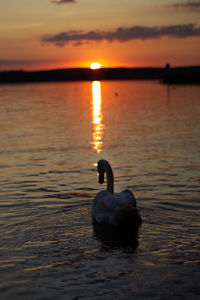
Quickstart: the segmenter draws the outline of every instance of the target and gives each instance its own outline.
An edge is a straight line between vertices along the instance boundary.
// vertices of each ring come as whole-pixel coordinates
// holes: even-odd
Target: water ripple
[[[199,204],[200,200],[199,175],[200,122],[199,87],[186,86],[171,88],[149,81],[142,82],[138,81],[106,82],[102,83],[102,121],[104,125],[101,153],[96,153],[91,144],[93,139],[91,82],[12,85],[0,85],[1,104],[0,119],[1,156],[0,209],[0,264],[1,276],[0,291],[2,299],[68,299],[164,299],[199,299],[199,249],[200,245],[199,232]],[[113,167],[115,179],[115,192],[128,188],[133,191],[143,220],[142,226],[135,232],[121,234],[108,228],[95,226],[91,217],[92,202],[95,195],[106,187],[98,184],[97,174],[95,163],[101,158],[108,159]],[[115,97],[116,89],[119,96]]]

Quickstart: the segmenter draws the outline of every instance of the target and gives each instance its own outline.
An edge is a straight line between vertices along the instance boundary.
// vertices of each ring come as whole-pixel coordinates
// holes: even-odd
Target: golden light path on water
[[[101,82],[99,81],[93,81],[92,84],[92,122],[94,127],[93,128],[93,139],[92,146],[93,144],[93,149],[97,151],[97,153],[101,153],[102,149],[102,145],[103,129],[104,127],[102,123],[102,117],[101,104],[102,100],[101,95]]]

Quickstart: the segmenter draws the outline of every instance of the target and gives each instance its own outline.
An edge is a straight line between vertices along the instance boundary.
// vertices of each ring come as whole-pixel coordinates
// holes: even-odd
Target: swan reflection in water
[[[93,81],[92,84],[92,114],[93,134],[93,140],[91,143],[93,146],[93,148],[98,154],[101,153],[102,149],[102,145],[103,129],[104,127],[102,123],[102,117],[101,104],[102,100],[101,95],[101,82],[99,81]]]
[[[138,229],[140,228],[135,228],[129,231],[129,230],[125,231],[106,224],[100,224],[94,220],[93,221],[93,232],[94,236],[97,240],[101,242],[102,246],[103,249],[108,250],[116,249],[117,248],[130,249],[135,250],[138,246]]]

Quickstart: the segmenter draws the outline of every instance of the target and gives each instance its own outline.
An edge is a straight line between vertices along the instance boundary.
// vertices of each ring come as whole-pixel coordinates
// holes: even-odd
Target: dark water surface
[[[200,240],[199,236],[200,166],[200,86],[182,86],[168,87],[152,81],[113,81],[109,82],[53,83],[16,85],[0,85],[0,173],[0,299],[66,299],[199,299],[200,295],[199,279],[200,275]],[[128,188],[134,192],[143,220],[137,240],[133,235],[122,241],[115,233],[104,232],[93,226],[91,218],[91,203],[97,192],[104,188],[97,183],[96,168],[95,163],[101,158],[107,159],[112,165],[115,177],[115,192]]]

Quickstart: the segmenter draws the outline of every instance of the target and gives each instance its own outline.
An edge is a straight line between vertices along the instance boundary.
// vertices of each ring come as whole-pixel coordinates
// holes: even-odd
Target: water
[[[112,81],[100,82],[50,83],[0,86],[0,138],[1,142],[0,151],[1,156],[0,167],[1,172],[0,191],[0,299],[99,299],[198,299],[200,294],[199,283],[199,245],[200,155],[200,86],[182,86],[168,87],[152,81]],[[97,192],[104,188],[98,184],[95,163],[101,158],[107,159],[112,165],[115,177],[115,192],[128,188],[134,192],[143,221],[138,233],[138,239],[131,235],[126,243],[115,235],[99,230],[93,226],[91,218],[91,203]]]

